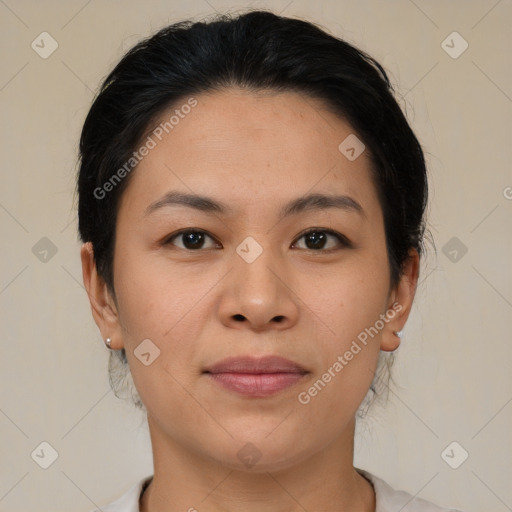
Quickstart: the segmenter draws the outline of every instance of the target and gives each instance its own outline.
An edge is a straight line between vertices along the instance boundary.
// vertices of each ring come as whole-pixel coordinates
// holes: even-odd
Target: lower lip
[[[258,374],[226,373],[217,373],[215,374],[208,374],[213,380],[228,390],[236,392],[242,395],[256,397],[263,397],[271,395],[283,390],[295,384],[302,379],[304,375],[300,373],[280,373]]]

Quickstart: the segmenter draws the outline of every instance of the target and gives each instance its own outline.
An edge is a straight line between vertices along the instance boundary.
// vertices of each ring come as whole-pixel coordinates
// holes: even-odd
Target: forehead
[[[249,91],[241,89],[228,89],[195,95],[192,102],[185,97],[161,114],[160,118],[148,132],[155,145],[141,160],[134,171],[122,200],[139,203],[143,209],[168,190],[179,188],[184,192],[213,195],[229,204],[270,206],[268,202],[283,204],[287,199],[313,192],[336,192],[357,197],[359,202],[371,202],[376,196],[371,176],[369,156],[364,152],[354,160],[349,160],[339,147],[344,140],[356,134],[348,123],[330,111],[326,103],[297,92]],[[191,109],[183,106],[195,104]]]

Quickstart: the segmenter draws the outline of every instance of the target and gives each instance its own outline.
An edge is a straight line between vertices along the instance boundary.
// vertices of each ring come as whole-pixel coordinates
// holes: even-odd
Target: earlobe
[[[415,249],[410,249],[408,258],[404,263],[400,280],[390,295],[390,302],[386,314],[388,321],[382,335],[381,342],[381,350],[386,351],[394,351],[399,347],[401,340],[401,334],[410,313],[415,295],[419,272],[419,252]]]
[[[91,242],[87,242],[82,245],[81,251],[82,273],[84,285],[89,299],[93,316],[96,323],[101,333],[103,339],[110,338],[113,340],[120,338],[120,333],[117,309],[106,284],[103,278],[98,274],[95,260],[93,247]],[[119,348],[112,345],[112,348]]]

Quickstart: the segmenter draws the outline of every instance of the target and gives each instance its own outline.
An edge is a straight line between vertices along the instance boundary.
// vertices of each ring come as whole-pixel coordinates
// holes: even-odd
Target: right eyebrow
[[[161,198],[148,206],[145,211],[144,215],[146,216],[159,209],[164,207],[177,205],[189,207],[207,213],[219,213],[224,214],[232,211],[232,209],[225,204],[208,197],[199,195],[174,191],[170,191]]]

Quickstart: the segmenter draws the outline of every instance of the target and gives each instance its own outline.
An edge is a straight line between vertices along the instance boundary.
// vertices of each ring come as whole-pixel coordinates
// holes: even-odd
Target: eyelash
[[[333,230],[322,228],[311,228],[300,234],[292,245],[296,244],[298,240],[312,233],[324,233],[333,236],[338,239],[340,246],[329,249],[301,249],[316,253],[321,252],[328,253],[345,248],[349,248],[354,247],[347,237]],[[214,237],[207,232],[203,230],[192,228],[188,228],[179,231],[166,238],[163,243],[163,245],[172,245],[172,241],[181,235],[189,233],[205,234],[213,240],[216,241]],[[178,247],[188,252],[201,252],[202,248],[196,250]]]

